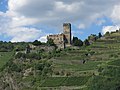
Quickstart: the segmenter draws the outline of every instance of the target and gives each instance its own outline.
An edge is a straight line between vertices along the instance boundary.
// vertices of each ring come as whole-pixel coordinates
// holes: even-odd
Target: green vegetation
[[[120,60],[114,60],[116,61],[109,62],[107,66],[101,67],[97,70],[99,70],[99,75],[98,76],[94,76],[92,77],[90,82],[88,84],[89,88],[87,89],[94,90],[119,90],[120,88],[120,84],[119,86],[120,80],[119,76],[120,78],[120,67],[119,66]]]
[[[3,66],[12,58],[13,55],[13,52],[0,52],[0,69],[4,67]]]
[[[78,39],[77,37],[73,37],[73,41],[72,41],[74,46],[83,46],[83,44],[82,40]]]
[[[24,90],[73,90],[119,90],[120,88],[120,78],[119,80],[120,74],[120,43],[119,45],[120,39],[120,35],[119,31],[118,31],[110,33],[108,31],[106,34],[102,36],[100,32],[98,35],[91,34],[83,43],[79,38],[75,37],[73,39],[73,47],[65,48],[64,50],[55,48],[54,49],[46,50],[44,48],[40,48],[41,46],[45,46],[50,48],[55,46],[54,45],[53,40],[48,40],[48,42],[46,43],[42,43],[36,40],[33,42],[22,42],[18,43],[4,42],[0,42],[0,71],[1,69],[0,76],[0,84],[1,82],[0,89],[3,90],[13,90],[17,89]],[[30,47],[32,46],[33,48]],[[29,52],[26,51],[28,50]]]
[[[10,42],[7,43],[7,42],[0,41],[0,52],[5,52],[12,51],[14,47],[12,43]]]
[[[61,69],[69,71],[69,70],[76,71],[80,71],[93,70],[97,68],[97,65],[101,64],[101,62],[89,61],[84,64],[81,63],[83,62],[74,61],[70,61],[70,63],[66,63],[69,61],[67,61],[65,62],[63,62],[65,63],[61,62],[62,64],[61,65],[59,61],[58,65],[57,63],[56,66],[55,66],[57,70],[58,68]],[[75,63],[73,64],[69,64],[71,63]]]
[[[87,38],[84,42],[85,47],[86,46],[89,46],[90,44]]]
[[[109,61],[109,65],[111,65],[120,66],[120,59],[110,62]]]
[[[63,86],[79,86],[83,85],[88,81],[89,77],[49,77],[51,78],[47,78],[44,83],[41,84],[41,87],[50,87]]]
[[[47,44],[49,46],[55,46],[55,45],[52,39],[48,39]]]
[[[36,40],[32,43],[32,44],[36,46],[38,46],[42,44],[40,41]]]

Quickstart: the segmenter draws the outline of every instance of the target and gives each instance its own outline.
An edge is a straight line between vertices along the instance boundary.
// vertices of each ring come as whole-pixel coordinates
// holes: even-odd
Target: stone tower
[[[64,23],[63,26],[63,33],[65,37],[65,41],[66,45],[71,45],[71,24],[69,23]]]

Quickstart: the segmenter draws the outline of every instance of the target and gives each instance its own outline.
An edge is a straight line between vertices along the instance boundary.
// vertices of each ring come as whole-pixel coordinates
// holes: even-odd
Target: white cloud
[[[103,19],[99,20],[95,23],[100,26],[101,25],[105,23],[106,21]]]
[[[55,7],[56,11],[62,11],[60,12],[64,11],[69,13],[73,13],[79,11],[81,3],[82,5],[83,3],[82,2],[76,3],[77,2],[69,4],[65,4],[64,2],[60,1],[56,1],[55,3]]]
[[[113,22],[118,25],[120,26],[120,4],[116,5],[115,5],[112,12],[111,17]]]
[[[26,28],[19,28],[21,27],[13,29],[9,32],[7,32],[8,35],[13,37],[11,41],[14,42],[28,41],[32,41],[38,38],[40,38],[38,37],[42,34],[40,30],[37,30],[33,28],[28,28],[30,29]]]
[[[85,29],[85,25],[83,24],[79,24],[78,29]]]
[[[37,39],[42,42],[47,42],[47,35],[45,36],[40,37],[40,39]]]
[[[21,20],[16,21],[18,20],[13,18],[12,18],[6,15],[8,14],[0,12],[0,34],[6,37],[12,38],[11,41],[14,42],[28,41],[32,41],[39,38],[43,34],[41,30],[38,30],[34,28],[24,27],[21,25],[27,25],[27,21],[25,24],[23,23],[18,22]]]
[[[107,32],[112,32],[120,29],[119,28],[118,26],[104,26],[102,30],[102,33],[105,34]]]
[[[118,1],[120,0],[109,0],[109,2],[104,0],[98,1],[94,0],[88,1],[90,0],[71,0],[67,1],[63,0],[22,0],[18,1],[14,0],[9,0],[9,11],[12,12],[17,15],[24,16],[26,18],[30,18],[39,20],[40,23],[45,24],[49,24],[55,26],[57,22],[57,25],[62,23],[65,22],[73,22],[71,23],[79,22],[79,25],[81,22],[87,24],[85,25],[90,24],[96,20],[96,18],[101,17],[105,15],[110,15],[111,11],[114,6],[114,5],[118,4]]]
[[[110,1],[104,0],[61,0],[8,0],[8,11],[5,13],[0,12],[0,25],[3,25],[1,26],[0,27],[0,33],[5,35],[10,36],[12,41],[27,41],[40,38],[40,40],[44,41],[45,39],[45,37],[43,37],[49,32],[44,30],[39,30],[33,27],[31,28],[25,27],[28,26],[34,25],[38,28],[42,25],[46,26],[57,27],[61,26],[62,23],[67,22],[74,24],[80,28],[84,29],[88,26],[95,22],[99,25],[100,25],[105,22],[104,20],[100,20],[97,22],[96,22],[98,18],[106,17],[110,17],[113,21],[115,23],[119,24],[120,18],[120,5],[119,0],[108,0]],[[103,29],[109,29],[108,27],[104,27]],[[102,31],[104,32],[106,30]],[[19,37],[22,36],[21,38]]]

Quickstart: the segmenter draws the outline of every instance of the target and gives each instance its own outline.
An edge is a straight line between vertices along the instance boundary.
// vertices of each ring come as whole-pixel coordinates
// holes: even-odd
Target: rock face
[[[63,33],[54,35],[51,35],[47,36],[47,39],[52,39],[54,42],[58,47],[59,48],[63,48],[71,46],[71,24],[69,23],[64,23],[63,26]]]

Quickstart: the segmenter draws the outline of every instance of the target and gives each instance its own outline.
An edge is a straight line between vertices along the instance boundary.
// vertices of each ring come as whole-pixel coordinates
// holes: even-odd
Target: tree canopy
[[[32,44],[36,46],[38,46],[42,44],[40,41],[36,40],[32,43]]]
[[[76,46],[83,46],[83,41],[77,38],[78,37],[73,37],[73,45]]]
[[[84,46],[89,46],[90,44],[88,40],[89,39],[85,39],[84,44],[86,45]]]
[[[99,31],[98,36],[99,39],[100,37],[101,39],[102,35]]]
[[[53,43],[53,39],[48,39],[47,44],[49,46],[55,46],[54,41]]]

